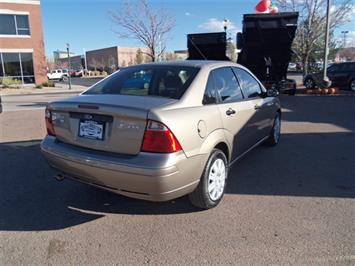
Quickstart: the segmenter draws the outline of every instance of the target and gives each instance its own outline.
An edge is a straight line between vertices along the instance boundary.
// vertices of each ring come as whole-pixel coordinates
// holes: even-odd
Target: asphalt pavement
[[[163,203],[155,203],[132,199],[117,195],[70,180],[59,182],[51,178],[55,173],[46,163],[40,154],[39,143],[44,134],[43,109],[0,113],[0,265],[140,265],[144,264],[161,265],[355,265],[355,96],[300,96],[292,97],[282,96],[283,113],[282,138],[278,146],[273,148],[262,146],[257,148],[231,169],[227,192],[222,202],[216,209],[201,211],[191,206],[186,197]]]

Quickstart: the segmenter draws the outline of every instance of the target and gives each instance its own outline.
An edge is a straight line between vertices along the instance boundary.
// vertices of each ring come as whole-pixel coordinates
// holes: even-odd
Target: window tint
[[[15,35],[16,35],[16,29],[14,17],[13,15],[9,15],[1,14],[0,17],[0,34]]]
[[[335,64],[330,66],[329,66],[327,70],[329,72],[333,72],[338,71],[339,67],[340,66]]]
[[[208,79],[204,95],[203,100],[203,104],[213,104],[217,103],[217,96],[215,85],[214,83],[213,72],[211,72]]]
[[[26,15],[16,15],[16,20],[18,35],[28,35],[30,34],[29,27],[29,23],[28,16]]]
[[[20,54],[21,58],[22,71],[24,78],[24,82],[27,83],[33,83],[34,81],[34,71],[33,64],[32,53],[22,53]]]
[[[346,63],[342,69],[342,70],[347,71],[355,71],[355,63]]]
[[[252,76],[246,71],[242,69],[238,68],[233,68],[241,83],[241,86],[245,95],[246,98],[252,98],[260,96],[262,93],[262,91],[259,84],[256,79]]]
[[[130,75],[123,83],[120,92],[120,94],[131,95],[148,95],[148,93],[151,81],[152,75],[152,70],[143,71],[145,70],[142,70],[131,73]]]
[[[213,69],[213,74],[215,87],[219,94],[222,102],[228,102],[237,101],[243,99],[243,96],[238,82],[233,72],[232,73],[232,69],[227,67],[228,68],[222,68],[214,70]]]
[[[180,99],[198,72],[199,69],[195,67],[173,66],[147,65],[144,66],[141,65],[137,66],[124,68],[101,82],[96,84],[84,94],[119,94],[141,96],[157,96],[176,99]]]
[[[20,66],[19,53],[3,53],[4,66],[6,74],[6,76],[20,76],[21,78],[21,70]]]

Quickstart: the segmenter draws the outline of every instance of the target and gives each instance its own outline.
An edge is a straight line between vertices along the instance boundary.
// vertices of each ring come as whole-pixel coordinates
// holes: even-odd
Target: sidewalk
[[[66,93],[70,94],[75,93],[80,93],[86,90],[89,87],[77,85],[72,85],[72,89],[70,90],[69,91],[69,86],[66,84],[59,84],[57,83],[55,87],[43,87],[42,89],[38,89],[33,87],[9,88],[0,88],[0,96],[8,96],[23,95],[50,94],[61,94]]]

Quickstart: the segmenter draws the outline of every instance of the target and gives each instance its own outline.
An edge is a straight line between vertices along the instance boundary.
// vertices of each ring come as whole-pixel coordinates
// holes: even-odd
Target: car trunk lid
[[[178,100],[155,97],[148,97],[117,95],[82,95],[51,103],[49,107],[52,113],[53,125],[57,140],[70,144],[92,149],[123,154],[132,155],[136,154],[140,151],[145,130],[148,112],[153,108],[176,102]]]

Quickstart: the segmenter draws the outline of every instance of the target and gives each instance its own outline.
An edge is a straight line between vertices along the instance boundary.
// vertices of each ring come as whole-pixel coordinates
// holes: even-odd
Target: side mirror
[[[278,90],[274,89],[268,89],[266,93],[266,97],[277,97],[279,94]]]

